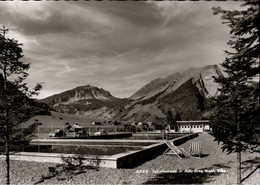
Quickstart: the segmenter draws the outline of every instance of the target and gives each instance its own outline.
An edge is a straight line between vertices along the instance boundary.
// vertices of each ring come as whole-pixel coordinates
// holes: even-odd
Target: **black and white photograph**
[[[151,1],[80,1],[23,1],[0,1],[0,184],[135,184],[260,184],[260,91],[260,0],[231,1]]]

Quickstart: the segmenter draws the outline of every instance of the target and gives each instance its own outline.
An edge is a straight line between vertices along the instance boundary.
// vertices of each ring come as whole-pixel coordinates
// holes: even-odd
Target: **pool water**
[[[113,155],[115,154],[127,152],[127,151],[140,150],[143,148],[141,147],[137,147],[117,146],[104,146],[100,145],[96,146],[81,146],[59,145],[31,145],[23,147],[22,151],[25,152],[32,152],[49,153],[53,153],[72,154],[91,155],[97,156],[100,155]]]
[[[73,141],[69,140],[71,141],[65,141],[59,142],[55,141],[41,142],[31,142],[33,146],[34,145],[74,145],[72,146],[76,145],[79,146],[77,145],[89,146],[93,145],[98,146],[105,146],[103,145],[110,146],[120,146],[133,147],[137,146],[139,147],[146,146],[157,143],[158,142],[140,142],[132,141],[126,140],[128,141],[121,142],[105,141],[106,142],[98,141],[89,141],[83,142]]]
[[[29,145],[19,145],[11,146],[11,151],[20,152],[27,152],[50,153],[73,154],[87,155],[89,156],[94,155],[92,156],[108,155],[113,155],[130,151],[142,150],[143,147],[157,143],[158,142],[142,142],[134,141],[136,142],[131,141],[127,140],[129,141],[120,142],[112,141],[103,141],[99,142],[95,141],[83,141],[85,142],[70,141],[56,142],[58,141],[40,142],[33,142]],[[0,147],[0,153],[4,153],[4,146]]]

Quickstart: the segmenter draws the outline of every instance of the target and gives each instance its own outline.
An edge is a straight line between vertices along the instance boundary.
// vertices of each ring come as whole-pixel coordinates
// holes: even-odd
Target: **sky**
[[[218,64],[222,63],[225,58],[224,50],[228,49],[227,43],[230,37],[228,26],[223,24],[220,15],[213,15],[212,7],[220,6],[224,9],[239,9],[241,2],[233,1],[200,1],[196,2],[188,1],[150,1],[144,2],[128,1],[124,2],[110,1],[34,1],[24,2],[20,1],[8,2],[0,1],[0,27],[5,26],[10,30],[7,36],[15,39],[22,43],[24,57],[22,61],[31,64],[27,81],[29,87],[33,87],[37,82],[43,82],[43,88],[37,98],[41,99],[82,85],[91,85],[107,90],[114,96],[121,98],[129,97],[145,85],[156,78],[165,77],[176,72],[181,72],[189,68]]]

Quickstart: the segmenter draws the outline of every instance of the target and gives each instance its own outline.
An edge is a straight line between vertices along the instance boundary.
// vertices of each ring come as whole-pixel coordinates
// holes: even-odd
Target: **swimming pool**
[[[80,154],[83,152],[83,158],[86,162],[90,159],[95,159],[97,156],[100,161],[100,167],[117,168],[131,168],[139,165],[144,162],[160,155],[167,149],[167,147],[163,140],[120,140],[80,140],[48,139],[39,139],[31,142],[31,146],[28,148],[29,152],[19,152],[11,156],[11,160],[19,160],[40,162],[44,162],[63,163],[62,158],[72,156],[78,155],[76,151]],[[186,140],[190,139],[197,134],[192,134],[171,140],[177,142],[182,142]],[[88,151],[91,154],[87,154]],[[87,165],[89,163],[83,163]],[[91,148],[94,146],[94,149]],[[26,148],[23,149],[27,150]],[[56,153],[61,152],[63,153]]]
[[[119,145],[119,146],[99,145],[56,145],[58,144],[50,145],[43,145],[39,144],[41,145],[34,145],[24,146],[21,151],[26,152],[30,152],[47,153],[51,153],[70,154],[75,154],[92,156],[109,155],[114,155],[120,153],[122,153],[135,150],[140,150],[143,148],[140,146],[123,146]]]

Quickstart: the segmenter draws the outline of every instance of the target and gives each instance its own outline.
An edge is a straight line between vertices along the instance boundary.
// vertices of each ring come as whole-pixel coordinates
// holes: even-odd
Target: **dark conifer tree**
[[[28,75],[27,71],[30,67],[30,64],[23,63],[21,60],[23,58],[21,44],[18,43],[18,41],[6,37],[7,30],[4,26],[0,31],[0,141],[5,143],[3,152],[6,157],[6,183],[10,185],[10,147],[14,144],[22,140],[26,139],[26,136],[30,135],[36,125],[32,125],[27,128],[22,129],[22,124],[32,116],[30,109],[30,101],[29,97],[36,94],[41,88],[41,84],[37,84],[33,91],[29,91],[27,85],[24,81]]]
[[[238,11],[238,10],[231,11],[218,8],[213,8],[215,14],[221,13],[224,21],[223,23],[228,25],[230,28],[231,39],[227,44],[231,47],[230,51],[224,51],[228,55],[222,65],[227,75],[214,78],[220,85],[219,94],[215,100],[216,104],[215,114],[211,118],[214,137],[220,142],[222,142],[222,148],[230,153],[233,152],[237,152],[237,183],[241,184],[241,152],[249,149],[254,150],[259,143],[260,124],[259,126],[260,119],[259,114],[260,110],[259,101],[259,82],[252,80],[259,75],[259,65],[260,49],[259,51],[260,25],[259,12],[260,4],[260,0],[251,0],[243,3],[242,6],[248,9]]]
[[[166,122],[169,126],[170,124],[170,127],[176,131],[178,131],[178,126],[176,121],[178,120],[179,121],[181,120],[181,116],[179,112],[176,113],[175,116],[173,114],[171,110],[168,110],[166,116]]]

